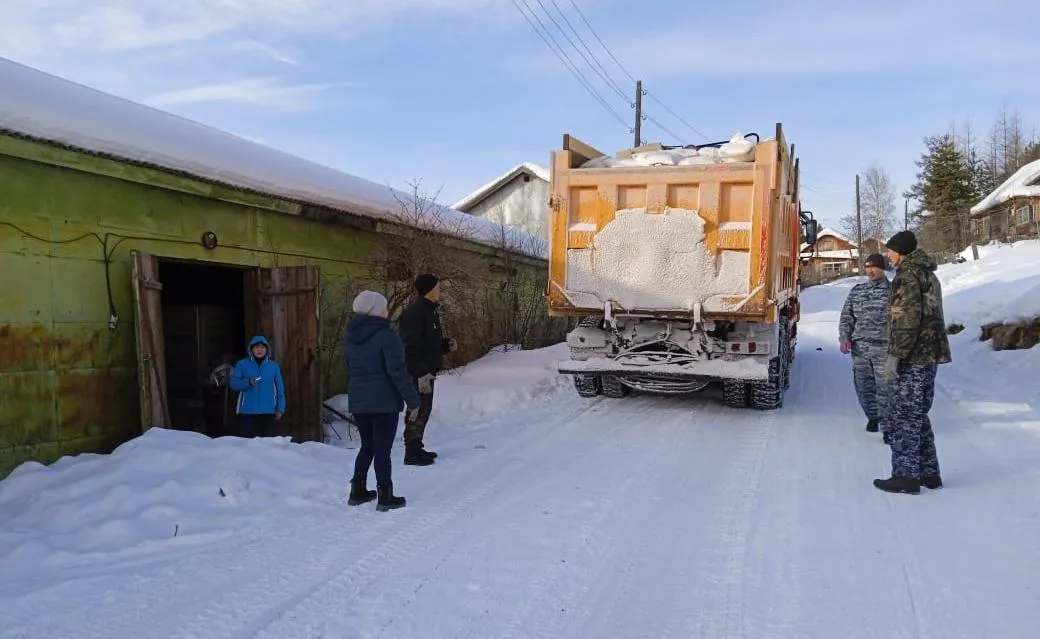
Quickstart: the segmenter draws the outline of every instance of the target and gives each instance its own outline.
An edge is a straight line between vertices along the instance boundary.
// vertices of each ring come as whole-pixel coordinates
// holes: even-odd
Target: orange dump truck
[[[811,213],[800,211],[798,165],[778,123],[775,137],[761,141],[755,133],[700,147],[666,147],[655,143],[609,156],[567,135],[561,149],[552,153],[549,314],[580,318],[577,327],[566,336],[571,358],[559,363],[559,372],[573,375],[579,395],[621,397],[632,391],[679,394],[697,392],[713,382],[721,382],[726,405],[771,410],[782,406],[797,336],[800,254],[814,244],[819,228]]]

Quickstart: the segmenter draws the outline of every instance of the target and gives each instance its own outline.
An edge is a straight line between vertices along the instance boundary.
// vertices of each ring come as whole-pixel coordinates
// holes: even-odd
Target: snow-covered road
[[[160,552],[118,553],[63,564],[60,555],[38,565],[61,579],[9,573],[0,576],[0,637],[198,638],[247,637],[597,638],[608,637],[965,639],[1034,637],[1040,621],[1040,418],[1029,403],[1002,406],[980,403],[962,387],[939,386],[933,418],[946,489],[915,496],[883,494],[870,484],[888,471],[887,447],[866,431],[851,388],[850,364],[835,348],[837,309],[847,289],[839,286],[808,290],[792,384],[784,409],[773,412],[727,410],[713,394],[687,399],[647,397],[586,401],[563,389],[511,411],[486,427],[431,427],[428,444],[442,455],[429,469],[394,466],[399,492],[409,497],[408,508],[384,514],[345,506],[349,451],[315,452],[315,473],[342,467],[341,475],[326,480],[338,489],[300,496],[305,505],[258,514],[227,530],[168,544]],[[8,554],[0,569],[17,565]]]

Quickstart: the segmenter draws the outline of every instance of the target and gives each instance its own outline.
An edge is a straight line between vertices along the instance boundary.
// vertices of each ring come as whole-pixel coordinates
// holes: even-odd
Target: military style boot
[[[919,494],[921,483],[918,478],[893,476],[887,479],[875,479],[872,484],[880,490],[891,493],[912,494]]]
[[[434,458],[424,454],[422,448],[412,447],[405,449],[404,464],[406,465],[421,466],[427,466],[434,463]]]
[[[879,432],[879,420],[875,419],[870,419],[866,426],[866,432]]]
[[[366,482],[362,481],[351,480],[351,489],[348,501],[348,505],[354,506],[364,504],[376,499],[377,495],[377,491],[367,490]]]
[[[391,483],[384,486],[378,486],[377,489],[378,496],[377,511],[383,512],[394,509],[400,508],[406,506],[406,498],[393,495],[393,484]]]
[[[920,479],[921,485],[929,489],[934,490],[941,489],[943,485],[940,475],[934,475],[932,476],[925,476]]]

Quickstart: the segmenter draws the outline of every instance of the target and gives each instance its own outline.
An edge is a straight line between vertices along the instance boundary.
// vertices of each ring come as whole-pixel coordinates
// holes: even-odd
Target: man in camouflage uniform
[[[886,376],[892,381],[888,427],[892,434],[892,474],[889,479],[874,479],[875,487],[888,492],[918,494],[922,485],[931,489],[941,488],[942,484],[932,428],[928,415],[933,401],[937,365],[951,362],[951,353],[945,327],[940,284],[935,274],[937,267],[935,260],[917,246],[916,236],[908,230],[894,235],[886,244],[890,261],[896,266],[896,274],[891,284],[888,331],[888,355],[885,367]]]
[[[867,432],[878,432],[880,423],[885,443],[890,443],[886,416],[887,406],[888,384],[883,375],[887,354],[887,306],[890,289],[890,283],[884,273],[885,259],[879,254],[872,254],[865,260],[865,268],[868,280],[853,287],[844,303],[839,322],[839,336],[841,353],[852,354],[854,384],[859,402],[868,420],[866,427]]]

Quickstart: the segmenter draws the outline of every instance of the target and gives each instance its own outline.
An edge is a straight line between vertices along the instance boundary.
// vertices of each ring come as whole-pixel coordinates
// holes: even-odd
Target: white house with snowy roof
[[[971,208],[970,213],[973,220],[973,230],[977,240],[993,240],[1006,241],[1040,236],[1040,159],[1023,166],[992,192]]]
[[[548,238],[548,203],[550,195],[550,170],[532,162],[525,162],[515,166],[454,204],[452,208],[486,220],[514,228],[539,238]]]

